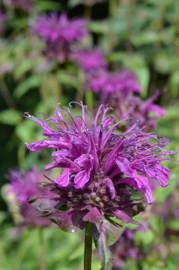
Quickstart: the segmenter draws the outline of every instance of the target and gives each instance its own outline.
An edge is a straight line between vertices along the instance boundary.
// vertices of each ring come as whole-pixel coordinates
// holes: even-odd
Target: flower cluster
[[[15,201],[12,202],[14,203],[18,203],[19,205],[20,214],[21,214],[23,218],[23,223],[20,225],[41,226],[48,226],[52,224],[49,219],[40,217],[40,213],[29,204],[26,201],[33,196],[37,194],[42,195],[40,196],[54,197],[54,193],[53,195],[48,189],[43,189],[36,183],[39,182],[43,182],[41,181],[45,179],[44,178],[43,174],[38,170],[36,166],[34,166],[31,170],[27,172],[23,170],[15,171],[17,170],[11,170],[9,171],[9,175],[7,176],[10,182],[10,186],[8,190],[8,193],[16,195],[15,196]]]
[[[78,231],[84,228],[90,222],[98,224],[110,216],[114,216],[118,219],[124,222],[136,222],[131,218],[133,214],[138,212],[141,205],[141,200],[133,197],[134,192],[138,191],[144,195],[148,203],[152,204],[154,200],[150,184],[155,178],[162,187],[167,186],[167,181],[170,173],[169,169],[161,164],[161,161],[171,159],[166,155],[175,153],[172,151],[168,152],[163,148],[170,142],[167,138],[158,136],[152,133],[145,133],[135,124],[124,133],[114,133],[115,127],[121,124],[123,120],[113,124],[113,115],[106,117],[110,107],[102,105],[99,108],[94,119],[85,106],[81,103],[80,105],[82,110],[81,116],[73,117],[69,109],[62,108],[57,106],[53,117],[48,117],[46,121],[44,119],[40,120],[26,113],[26,117],[35,121],[42,126],[44,136],[49,137],[40,141],[36,141],[30,144],[26,143],[29,150],[34,151],[44,148],[51,148],[56,150],[52,154],[53,162],[45,166],[45,170],[56,168],[63,168],[63,170],[55,180],[48,183],[42,183],[43,186],[48,188],[57,195],[56,201],[46,199],[39,197],[28,201],[39,210],[46,213],[51,219],[55,220],[60,228],[67,231]],[[59,210],[60,205],[66,205],[66,211]],[[55,123],[56,130],[49,126],[51,122]],[[150,141],[151,138],[156,140],[156,143]],[[71,120],[71,125],[67,122]]]
[[[58,59],[59,61],[63,61],[66,57],[70,57],[71,50],[71,46],[77,41],[81,41],[84,36],[88,34],[88,30],[86,28],[86,21],[82,19],[73,19],[69,20],[66,14],[64,13],[59,16],[55,12],[48,15],[42,15],[37,18],[37,20],[32,22],[32,29],[33,33],[37,34],[45,43],[47,48],[46,49],[47,54],[50,58],[54,57]]]

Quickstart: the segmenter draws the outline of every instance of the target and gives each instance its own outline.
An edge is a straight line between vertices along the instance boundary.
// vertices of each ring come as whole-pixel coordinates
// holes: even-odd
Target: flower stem
[[[87,228],[85,230],[85,242],[84,257],[84,270],[91,270],[91,266],[92,252],[92,236],[88,234],[88,225]]]
[[[85,92],[85,102],[87,106],[88,109],[92,115],[93,117],[93,91],[92,90],[88,90],[86,91]]]
[[[39,228],[39,236],[40,250],[40,270],[44,270],[46,269],[45,264],[44,248],[44,244],[43,233],[43,228]]]

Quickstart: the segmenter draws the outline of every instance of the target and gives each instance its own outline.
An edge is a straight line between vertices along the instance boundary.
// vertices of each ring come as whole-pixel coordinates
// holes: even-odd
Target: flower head
[[[133,198],[132,196],[135,191],[139,191],[144,194],[148,203],[151,204],[155,201],[150,186],[151,179],[156,179],[162,187],[167,186],[167,181],[170,173],[169,169],[161,164],[161,161],[171,159],[166,154],[173,154],[173,151],[168,152],[164,149],[165,145],[169,143],[169,139],[158,136],[152,133],[145,133],[135,124],[124,133],[114,133],[115,127],[119,125],[123,120],[113,124],[113,115],[108,117],[106,115],[110,108],[103,105],[100,106],[94,119],[85,106],[81,103],[80,105],[82,110],[81,116],[73,117],[69,109],[62,108],[57,106],[53,117],[48,117],[46,121],[44,119],[40,120],[26,113],[26,117],[32,119],[42,126],[44,136],[49,137],[40,141],[36,141],[31,144],[26,143],[29,150],[36,151],[42,148],[51,148],[56,150],[52,152],[53,162],[45,166],[46,171],[53,168],[63,168],[62,173],[51,182],[42,184],[56,194],[59,199],[59,204],[67,206],[66,211],[61,211],[53,206],[48,216],[56,220],[60,228],[67,230],[71,230],[77,231],[85,227],[88,221],[98,224],[107,216],[114,216],[124,222],[134,222],[131,218],[141,201]],[[42,201],[38,198],[29,202],[39,209],[39,205]],[[56,130],[50,127],[50,122],[54,122],[56,126]],[[149,142],[152,137],[156,142]],[[68,117],[71,121],[71,126],[68,122]]]
[[[77,51],[75,55],[76,60],[77,62],[86,73],[90,73],[98,71],[106,68],[107,67],[107,63],[102,53],[99,48],[94,48],[96,49],[82,49]]]
[[[137,118],[138,123],[141,127],[145,125],[145,130],[155,130],[157,123],[157,117],[161,117],[165,112],[163,108],[153,103],[159,95],[159,90],[150,98],[144,101],[140,97],[135,94],[141,92],[141,88],[135,76],[131,71],[127,70],[123,70],[112,74],[104,70],[96,73],[92,76],[86,76],[87,82],[86,89],[91,89],[95,92],[99,94],[99,98],[100,102],[110,105],[119,119],[127,118],[134,118],[123,125],[129,127],[135,123]],[[150,112],[154,112],[155,114],[153,117]]]
[[[160,117],[164,115],[165,111],[163,108],[153,103],[158,96],[160,91],[157,91],[152,97],[145,100],[145,101],[140,98],[139,96],[135,96],[132,92],[127,95],[121,95],[121,93],[117,92],[112,96],[108,98],[109,103],[113,108],[115,112],[116,115],[120,118],[132,117],[130,122],[128,122],[128,126],[130,126],[134,124],[137,118],[138,124],[140,126],[145,126],[145,130],[153,130],[156,128],[157,122],[157,117]],[[154,112],[155,114],[153,117],[150,112]]]
[[[40,196],[54,197],[54,193],[53,195],[48,189],[41,189],[43,188],[36,183],[41,182],[43,182],[42,181],[44,177],[42,173],[38,170],[36,166],[34,166],[31,170],[27,172],[23,170],[10,170],[9,173],[8,178],[10,182],[10,186],[7,192],[9,195],[9,193],[14,195],[16,199],[12,202],[14,203],[18,203],[21,216],[23,217],[23,224],[20,225],[41,226],[48,226],[52,223],[47,219],[40,217],[40,213],[25,201],[37,194],[42,195]]]
[[[69,20],[64,12],[59,17],[57,13],[54,12],[49,15],[42,15],[37,18],[37,20],[32,22],[32,28],[33,32],[39,36],[46,44],[47,48],[47,53],[51,55],[53,51],[56,52],[56,56],[59,60],[63,60],[61,54],[64,54],[64,58],[69,55],[68,54],[71,50],[70,46],[74,44],[73,43],[77,41],[81,41],[84,36],[88,34],[88,30],[86,28],[86,24],[85,20],[81,19],[73,19]]]
[[[124,94],[128,94],[128,92],[132,92],[132,91],[136,92],[140,92],[141,88],[133,72],[126,70],[118,71],[114,73],[110,73],[110,72],[106,70],[105,72],[105,70],[95,75],[97,76],[92,77],[87,81],[86,88],[89,89],[89,88],[94,90],[93,91],[104,97],[104,102],[106,98],[107,100],[109,95],[113,94],[117,91],[118,91]]]

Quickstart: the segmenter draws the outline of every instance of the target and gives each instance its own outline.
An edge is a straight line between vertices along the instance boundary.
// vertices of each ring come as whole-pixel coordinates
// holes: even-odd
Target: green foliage
[[[72,100],[84,100],[91,110],[94,106],[93,101],[94,97],[93,93],[89,91],[84,94],[84,75],[81,69],[68,60],[61,64],[57,60],[48,61],[44,52],[45,44],[32,34],[30,27],[31,22],[38,13],[55,11],[60,12],[65,10],[72,16],[77,16],[89,17],[88,26],[90,33],[83,45],[78,43],[79,47],[99,46],[105,54],[111,70],[123,68],[128,68],[134,71],[143,89],[141,96],[144,100],[158,89],[164,90],[159,99],[160,105],[164,106],[167,114],[159,120],[156,132],[171,139],[168,149],[178,149],[179,127],[178,101],[179,95],[179,41],[178,37],[179,31],[179,0],[170,0],[120,1],[116,0],[102,1],[95,5],[89,3],[94,1],[71,0],[67,1],[36,0],[34,8],[27,10],[16,9],[5,6],[5,1],[1,1],[0,6],[7,17],[5,23],[5,31],[0,33],[0,108],[1,139],[2,149],[0,154],[1,162],[1,186],[5,181],[4,176],[11,166],[19,166],[25,169],[30,169],[35,162],[42,170],[44,165],[51,161],[50,152],[45,150],[33,153],[27,150],[24,142],[31,142],[41,139],[41,129],[32,121],[23,119],[23,112],[27,111],[36,116],[38,112],[52,113],[54,109],[49,103],[57,104],[61,102],[64,107]],[[178,231],[178,220],[176,216],[168,222],[156,215],[152,216],[148,209],[143,215],[135,217],[136,221],[147,224],[147,229],[135,232],[135,244],[147,254],[142,260],[136,261],[130,257],[122,269],[165,270],[177,270],[179,263],[179,246],[178,235],[173,235],[167,238],[163,236],[167,226],[172,229]],[[14,228],[11,212],[6,211],[7,205],[1,203],[1,197],[0,204],[3,208],[0,212],[0,269],[6,270],[39,269],[39,233],[37,228],[25,228],[18,238]],[[83,269],[83,238],[81,234],[67,234],[55,227],[44,228],[45,257],[47,268],[57,270]],[[154,196],[157,203],[163,204],[172,191],[178,188],[177,184],[179,177],[178,162],[172,162],[169,166],[172,172],[169,186],[161,191],[161,187],[157,188]],[[97,256],[93,254],[93,264],[92,269],[97,270],[101,267]],[[78,110],[74,104],[72,113],[78,114]],[[128,226],[135,230],[136,225]],[[97,244],[101,244],[103,240],[99,239]],[[179,161],[177,154],[175,158]]]

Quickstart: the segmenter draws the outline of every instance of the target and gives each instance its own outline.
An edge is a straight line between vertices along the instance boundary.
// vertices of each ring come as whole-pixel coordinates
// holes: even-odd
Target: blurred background
[[[16,230],[20,223],[20,218],[15,216],[17,210],[13,208],[11,203],[12,199],[6,192],[8,183],[7,176],[8,170],[12,168],[30,170],[33,164],[37,164],[42,172],[44,165],[52,159],[47,150],[32,153],[28,151],[24,143],[42,139],[41,130],[35,122],[25,119],[23,115],[25,111],[35,116],[40,112],[44,112],[49,115],[53,113],[54,108],[50,103],[55,105],[60,102],[62,106],[67,106],[70,101],[83,101],[93,113],[101,101],[106,102],[102,97],[105,91],[111,92],[104,78],[114,81],[118,73],[131,72],[135,74],[134,82],[139,88],[124,86],[130,88],[133,98],[142,105],[136,105],[133,113],[140,116],[145,111],[140,111],[144,103],[152,98],[152,104],[158,106],[146,112],[146,125],[149,130],[171,139],[168,149],[178,150],[179,128],[179,0],[173,0],[85,0],[0,0],[0,140],[1,144],[0,159],[1,164],[0,169],[0,268],[4,270],[25,270],[38,269],[45,270],[44,266],[40,264],[39,257],[42,252],[38,229],[28,225],[18,234]],[[130,231],[125,232],[122,239],[114,249],[115,259],[115,270],[128,268],[141,270],[178,269],[179,261],[179,171],[177,161],[170,165],[171,173],[170,185],[165,189],[159,188],[155,190],[156,203],[136,219],[145,225],[145,231],[139,230],[134,226],[130,226]],[[43,228],[44,241],[43,249],[47,269],[62,270],[83,269],[83,234],[66,234],[54,226]],[[93,254],[93,269],[100,269],[97,252]],[[116,98],[112,103],[117,119],[119,115],[115,107]],[[72,112],[78,114],[79,110],[78,106],[73,106]],[[124,96],[120,99],[123,104],[127,104]],[[149,125],[151,119],[156,122]],[[160,112],[163,107],[165,114]],[[97,81],[100,76],[102,81]],[[128,113],[123,111],[123,115]]]

